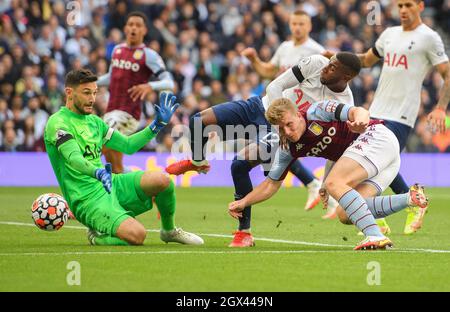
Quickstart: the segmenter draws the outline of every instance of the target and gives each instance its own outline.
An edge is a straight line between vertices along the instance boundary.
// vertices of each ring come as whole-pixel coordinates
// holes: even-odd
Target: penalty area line
[[[257,236],[256,241],[263,241],[275,243],[312,246],[347,248],[345,250],[338,250],[308,251],[304,250],[278,251],[218,251],[170,251],[128,252],[81,252],[81,254],[114,254],[120,253],[129,254],[153,254],[158,253],[163,254],[180,253],[203,254],[225,254],[248,253],[297,253],[328,253],[351,252],[355,251],[347,249],[354,247],[350,245],[330,244],[289,240],[287,240],[268,238],[263,237],[259,238]],[[450,253],[450,250],[440,250],[420,248],[404,248],[398,249],[394,248],[386,252],[405,253]],[[0,225],[7,225],[20,226],[35,227],[35,225],[30,223],[0,221]],[[199,233],[200,236],[222,238],[231,238],[234,236],[230,235],[204,233]],[[46,255],[59,254],[57,253],[0,253],[0,255]],[[83,226],[75,226],[65,225],[63,228],[81,230],[87,230],[87,228]],[[159,230],[153,229],[147,229],[147,232],[154,232],[159,233]],[[80,253],[75,252],[62,253],[64,254],[80,254]]]

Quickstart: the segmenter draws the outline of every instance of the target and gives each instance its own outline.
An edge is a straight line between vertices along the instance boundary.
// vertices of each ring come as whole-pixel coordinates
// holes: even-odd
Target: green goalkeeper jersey
[[[104,193],[103,184],[95,178],[95,170],[104,167],[101,161],[102,147],[105,143],[110,148],[128,154],[132,154],[140,149],[156,135],[148,127],[129,137],[126,137],[109,127],[102,119],[95,115],[80,115],[63,106],[61,109],[50,117],[45,128],[44,139],[46,148],[50,161],[63,194],[71,208],[76,209],[80,203],[86,200],[94,200]]]

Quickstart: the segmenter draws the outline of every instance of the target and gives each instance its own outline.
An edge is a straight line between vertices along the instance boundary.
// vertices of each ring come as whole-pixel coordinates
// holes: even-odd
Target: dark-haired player
[[[417,118],[421,103],[420,98],[423,80],[432,67],[436,69],[444,80],[438,103],[428,115],[428,120],[433,129],[441,132],[445,132],[445,120],[447,107],[450,100],[450,63],[442,40],[438,33],[423,23],[420,15],[425,6],[424,1],[418,0],[398,0],[397,5],[401,26],[387,27],[380,36],[373,47],[363,54],[359,55],[363,67],[371,67],[383,58],[383,66],[374,99],[369,109],[372,117],[384,120],[384,124],[395,134],[400,144],[400,152],[405,147],[410,133],[413,128]],[[404,234],[412,234],[422,227],[425,209],[419,209],[412,207],[408,212],[404,228]],[[399,173],[390,186],[393,191],[398,194],[405,193],[409,187]],[[388,233],[390,229],[385,220],[380,219],[378,224]]]
[[[147,18],[142,12],[132,12],[127,17],[124,31],[126,38],[126,42],[115,46],[112,52],[110,69],[108,73],[100,77],[97,83],[100,87],[108,85],[110,93],[107,111],[103,118],[108,125],[125,135],[129,135],[133,133],[138,129],[142,103],[146,96],[153,91],[169,90],[172,91],[174,87],[174,83],[171,74],[167,71],[164,63],[160,55],[153,50],[145,46],[144,42],[144,38],[147,33]],[[107,161],[111,162],[112,166],[113,172],[120,173],[124,172],[123,161],[123,154],[117,151],[112,150],[106,147],[103,151]],[[148,81],[153,77],[157,77],[158,81]]]
[[[46,126],[44,138],[48,155],[62,192],[77,220],[89,228],[88,239],[92,245],[142,245],[146,237],[146,229],[134,217],[152,209],[152,202],[154,198],[161,216],[161,226],[160,237],[162,241],[196,245],[203,244],[203,240],[196,235],[175,227],[174,219],[176,204],[174,185],[167,176],[159,172],[137,171],[124,174],[111,174],[111,167],[108,163],[105,168],[101,161],[101,151],[103,146],[128,154],[133,154],[150,141],[168,122],[179,105],[173,95],[165,92],[161,94],[159,106],[156,106],[156,117],[149,127],[127,137],[110,127],[98,117],[92,114],[97,91],[96,76],[88,70],[71,70],[67,75],[65,83],[66,105],[50,117]]]

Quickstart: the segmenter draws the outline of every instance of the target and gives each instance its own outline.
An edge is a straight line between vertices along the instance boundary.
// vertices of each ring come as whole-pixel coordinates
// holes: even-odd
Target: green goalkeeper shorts
[[[116,236],[117,230],[121,223],[129,217],[134,217],[152,209],[152,198],[146,195],[140,186],[140,181],[145,171],[137,171],[123,174],[113,174],[111,195],[102,189],[100,196],[94,196],[90,199],[81,203],[76,210],[76,219],[89,228],[108,235]]]

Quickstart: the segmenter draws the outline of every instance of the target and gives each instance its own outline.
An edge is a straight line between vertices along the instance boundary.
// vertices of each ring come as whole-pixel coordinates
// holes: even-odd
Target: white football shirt
[[[320,78],[321,70],[331,61],[322,55],[314,55],[302,59],[297,65],[304,79],[302,82],[299,82],[292,69],[286,71],[269,84],[266,90],[267,94],[262,99],[263,105],[266,111],[270,102],[278,98],[288,98],[298,106],[308,102],[312,103],[329,99],[337,100],[345,104],[354,105],[354,100],[352,92],[348,84],[345,90],[339,93],[333,91],[321,83]]]
[[[283,70],[285,70],[293,66],[298,64],[302,58],[311,56],[316,54],[320,54],[325,51],[324,47],[311,38],[307,38],[309,39],[302,44],[298,45],[294,45],[293,40],[285,41],[279,46],[274,55],[270,61],[273,64]]]
[[[379,55],[384,58],[384,62],[380,78],[373,102],[370,107],[371,117],[395,121],[409,126],[414,127],[420,106],[420,97],[423,81],[428,71],[434,66],[441,63],[447,62],[448,60],[442,40],[439,35],[425,24],[422,24],[412,31],[403,31],[401,26],[392,27],[388,28],[384,31],[376,42],[375,47]]]

